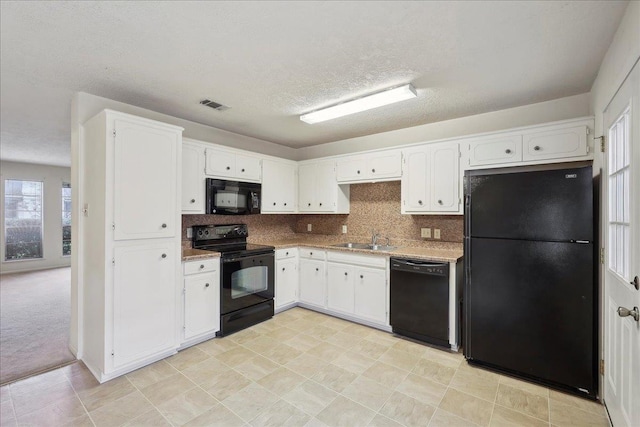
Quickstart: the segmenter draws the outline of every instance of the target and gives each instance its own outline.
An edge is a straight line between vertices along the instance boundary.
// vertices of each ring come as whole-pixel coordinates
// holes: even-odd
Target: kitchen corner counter
[[[418,247],[406,246],[398,246],[397,249],[390,251],[375,251],[367,249],[360,249],[339,247],[333,246],[336,244],[344,243],[346,239],[336,239],[336,236],[306,235],[300,235],[282,239],[262,239],[251,242],[271,245],[278,249],[298,247],[308,247],[326,250],[391,257],[418,259],[433,261],[448,262],[458,262],[463,256],[463,251],[461,242],[458,249],[450,246],[458,246],[458,244],[435,242],[429,242],[431,246],[422,246]]]
[[[195,249],[182,249],[182,261],[190,261],[204,259],[215,258],[219,258],[221,254],[218,252],[205,250]]]

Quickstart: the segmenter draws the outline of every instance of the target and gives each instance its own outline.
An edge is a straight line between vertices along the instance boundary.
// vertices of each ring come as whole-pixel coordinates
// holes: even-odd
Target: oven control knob
[[[204,233],[204,234],[208,236],[209,234],[209,230],[205,230]]]

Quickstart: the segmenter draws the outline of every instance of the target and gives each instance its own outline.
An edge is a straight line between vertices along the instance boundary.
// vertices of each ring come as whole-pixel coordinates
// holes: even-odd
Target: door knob
[[[344,275],[347,276],[348,274],[349,273],[345,272]]]
[[[632,309],[634,310],[630,310],[624,307],[618,307],[617,312],[620,317],[625,317],[632,316],[636,322],[640,321],[640,311],[637,306]]]
[[[418,200],[418,204],[421,205],[423,204],[422,200]]]
[[[511,149],[506,149],[505,152],[507,154],[511,154],[512,150],[511,152]]]
[[[228,166],[227,165],[226,170],[230,170],[230,167]]]
[[[200,265],[200,269],[204,269],[206,267],[204,265]]]
[[[191,199],[190,202],[191,203],[195,203],[195,199]]]
[[[630,284],[634,286],[636,290],[640,290],[640,280],[638,276],[635,276],[633,281],[630,282]]]
[[[442,200],[438,200],[438,204],[441,205],[443,204]]]
[[[167,228],[167,224],[165,223],[163,223],[162,226],[162,228]]]
[[[372,169],[372,173],[375,173],[375,169]]]
[[[541,147],[539,146],[534,146],[534,150],[536,151],[540,151],[541,149]]]
[[[160,256],[163,258],[166,258],[167,257],[166,253],[164,253]]]
[[[211,284],[207,283],[206,282],[205,287],[209,287],[210,285]]]

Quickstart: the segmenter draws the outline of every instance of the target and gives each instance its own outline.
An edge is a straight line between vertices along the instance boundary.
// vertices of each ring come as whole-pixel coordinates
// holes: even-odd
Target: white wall
[[[390,147],[407,144],[423,142],[501,130],[587,116],[589,115],[589,94],[582,94],[574,96],[518,107],[465,117],[407,128],[338,141],[320,145],[298,149],[297,154],[297,160],[304,160],[328,156],[346,154],[361,151]]]
[[[71,265],[71,257],[62,255],[62,211],[61,194],[62,182],[70,182],[71,176],[70,168],[2,161],[0,165],[1,187],[0,191],[2,203],[2,227],[0,227],[0,250],[1,270],[2,274],[14,272],[35,270],[66,266]],[[43,258],[34,260],[5,261],[4,234],[4,182],[7,179],[43,181]]]

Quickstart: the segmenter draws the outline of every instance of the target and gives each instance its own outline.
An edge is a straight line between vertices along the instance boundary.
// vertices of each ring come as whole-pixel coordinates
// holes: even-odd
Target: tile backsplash
[[[372,229],[384,237],[389,237],[393,245],[416,246],[424,244],[427,240],[420,237],[421,228],[441,229],[441,241],[459,243],[463,242],[463,217],[459,215],[400,215],[401,192],[399,181],[378,183],[352,184],[350,190],[350,214],[334,215],[310,215],[306,214],[288,215],[244,215],[240,216],[220,215],[182,215],[182,239],[185,246],[190,247],[186,234],[187,228],[195,225],[244,223],[248,224],[250,236],[263,240],[273,238],[292,236],[296,234],[310,234],[333,235],[347,241],[370,241]],[[347,234],[342,234],[342,225],[347,225]],[[312,224],[312,232],[307,232],[307,224]],[[427,239],[435,242],[439,240]]]

